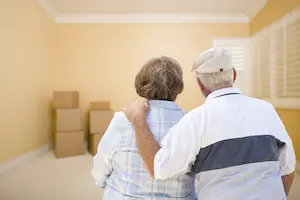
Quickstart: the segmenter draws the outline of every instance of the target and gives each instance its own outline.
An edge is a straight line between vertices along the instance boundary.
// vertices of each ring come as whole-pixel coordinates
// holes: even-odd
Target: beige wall
[[[250,33],[249,24],[196,24],[95,24],[69,25],[61,24],[56,26],[60,58],[60,64],[56,72],[56,76],[55,89],[75,89],[80,91],[82,106],[85,110],[91,100],[104,99],[111,100],[113,110],[120,110],[125,106],[137,99],[134,87],[134,79],[136,74],[144,62],[151,57],[163,55],[170,56],[178,60],[182,65],[184,73],[184,79],[185,87],[184,91],[178,100],[179,105],[188,110],[202,104],[204,100],[198,89],[192,73],[190,73],[190,69],[194,60],[199,53],[211,47],[213,38],[220,37],[248,37]]]
[[[262,10],[256,16],[251,23],[251,33],[252,35],[260,31],[265,27],[266,27],[290,11],[294,9],[298,6],[300,6],[300,0],[269,0]],[[290,136],[293,142],[297,157],[297,160],[300,161],[300,110],[286,109],[277,109],[279,115],[285,125]]]
[[[0,64],[1,68],[0,77],[0,89],[1,93],[0,106],[1,113],[0,120],[0,163],[2,163],[27,152],[39,148],[43,145],[49,143],[50,134],[48,102],[51,89],[50,77],[52,68],[54,67],[54,57],[53,25],[46,14],[38,5],[36,0],[28,0],[24,1],[16,0],[9,0],[5,1],[0,1]]]

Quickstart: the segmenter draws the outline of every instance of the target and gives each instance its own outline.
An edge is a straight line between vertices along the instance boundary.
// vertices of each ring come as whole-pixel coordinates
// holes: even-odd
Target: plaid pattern
[[[132,126],[124,114],[119,116],[119,120],[113,120],[106,134],[110,134],[109,131],[119,130],[117,136],[121,138],[113,149],[110,162],[106,164],[112,166],[105,169],[112,169],[110,174],[107,176],[106,185],[105,192],[103,199],[106,200],[122,200],[143,199],[164,200],[177,199],[194,200],[196,199],[195,188],[195,175],[191,173],[174,177],[163,181],[159,180],[154,180],[149,175],[138,152],[134,131]],[[149,101],[150,107],[150,111],[148,117],[148,123],[155,138],[159,143],[162,140],[170,128],[178,122],[183,117],[184,113],[174,102],[154,100]],[[113,129],[114,123],[117,123],[118,129]]]

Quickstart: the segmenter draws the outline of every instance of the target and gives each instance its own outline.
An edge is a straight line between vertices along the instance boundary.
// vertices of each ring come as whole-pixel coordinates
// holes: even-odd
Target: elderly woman
[[[148,173],[138,152],[133,128],[123,112],[116,112],[98,147],[97,153],[94,159],[94,167],[92,171],[93,176],[97,185],[105,188],[103,200],[130,200],[141,199],[162,200],[173,199],[196,200],[195,187],[195,175],[191,173],[181,174],[169,179],[163,180],[154,180]],[[177,61],[171,58],[165,57],[161,57],[152,59],[145,64],[136,76],[135,81],[135,87],[138,95],[148,100],[150,107],[150,111],[147,120],[153,134],[157,141],[160,142],[171,127],[174,125],[183,117],[184,113],[175,102],[177,95],[181,93],[183,89],[182,69]]]

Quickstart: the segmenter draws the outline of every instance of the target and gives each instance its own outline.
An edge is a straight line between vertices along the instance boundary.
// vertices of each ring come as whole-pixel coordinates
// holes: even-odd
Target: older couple
[[[147,62],[136,76],[135,87],[138,94],[145,99],[135,102],[122,112],[117,112],[98,146],[98,151],[94,159],[94,166],[92,173],[97,185],[105,188],[103,200],[164,199],[190,199],[217,200],[281,200],[286,199],[294,178],[295,164],[295,156],[291,140],[287,133],[285,128],[272,105],[268,103],[257,99],[244,96],[239,89],[232,87],[237,74],[231,64],[231,55],[227,49],[219,48],[206,51],[197,58],[192,69],[196,74],[197,82],[202,93],[206,98],[205,103],[186,114],[174,102],[183,89],[182,70],[177,61],[167,57],[155,58]],[[195,175],[199,178],[199,187],[196,195],[195,184]]]

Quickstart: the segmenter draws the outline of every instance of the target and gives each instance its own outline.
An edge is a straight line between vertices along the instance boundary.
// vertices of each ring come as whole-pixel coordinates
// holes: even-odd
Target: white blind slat
[[[257,50],[256,54],[257,56],[257,60],[255,68],[257,72],[256,75],[257,75],[256,79],[257,79],[256,83],[256,88],[257,88],[256,92],[256,96],[260,98],[269,98],[270,96],[270,36],[268,35],[262,35],[262,37],[257,40],[257,46],[256,44]]]

